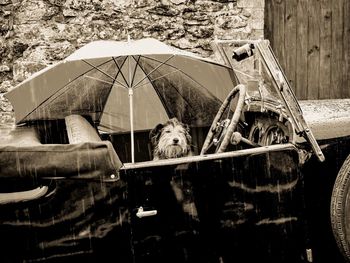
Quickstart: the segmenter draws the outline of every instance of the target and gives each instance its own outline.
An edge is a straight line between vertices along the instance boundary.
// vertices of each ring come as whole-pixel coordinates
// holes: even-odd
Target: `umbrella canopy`
[[[223,100],[232,88],[237,84],[232,69],[220,64],[174,48],[154,39],[143,39],[124,42],[108,41],[99,41],[93,42],[79,49],[64,60],[37,73],[11,90],[6,95],[14,107],[16,119],[16,123],[21,123],[36,120],[61,119],[70,114],[90,115],[94,122],[98,124],[100,130],[109,131],[125,131],[151,129],[158,123],[163,122],[172,117],[176,117],[189,125],[210,125]]]

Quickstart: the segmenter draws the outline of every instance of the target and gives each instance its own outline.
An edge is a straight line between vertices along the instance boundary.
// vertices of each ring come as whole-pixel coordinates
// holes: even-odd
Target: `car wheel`
[[[334,235],[339,248],[346,259],[350,263],[350,154],[344,162],[337,176],[334,186],[331,199],[331,222]]]

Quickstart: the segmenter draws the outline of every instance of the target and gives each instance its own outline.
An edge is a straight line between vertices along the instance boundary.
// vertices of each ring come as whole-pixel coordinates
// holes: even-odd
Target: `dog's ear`
[[[188,144],[191,144],[192,138],[190,134],[190,130],[189,125],[185,124],[183,124],[184,128],[186,132],[186,139]]]
[[[158,124],[155,128],[150,131],[149,137],[151,141],[152,145],[156,145],[158,142],[161,132],[162,128],[163,130],[164,125],[162,124]]]

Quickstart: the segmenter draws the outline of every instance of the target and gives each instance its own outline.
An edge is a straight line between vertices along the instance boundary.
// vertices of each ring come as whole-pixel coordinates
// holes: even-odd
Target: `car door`
[[[128,204],[131,216],[131,239],[135,262],[251,262],[255,261],[266,262],[301,262],[304,256],[303,207],[302,183],[299,171],[298,154],[296,149],[278,146],[269,146],[266,151],[254,154],[226,153],[203,157],[189,157],[188,162],[172,160],[155,161],[126,165],[121,171],[121,178],[127,182]]]

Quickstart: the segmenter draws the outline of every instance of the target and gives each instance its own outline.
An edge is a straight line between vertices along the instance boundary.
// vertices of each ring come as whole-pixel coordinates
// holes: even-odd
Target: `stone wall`
[[[11,104],[2,97],[4,93],[37,71],[70,55],[74,50],[91,41],[100,39],[111,40],[126,40],[128,34],[133,39],[148,37],[156,38],[176,47],[198,53],[206,57],[213,56],[210,43],[214,38],[223,39],[255,39],[263,37],[264,6],[264,0],[118,0],[0,0],[0,125],[14,123],[13,114]]]

